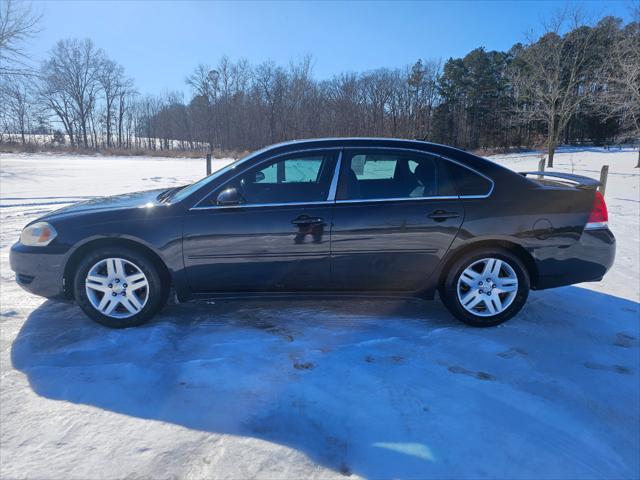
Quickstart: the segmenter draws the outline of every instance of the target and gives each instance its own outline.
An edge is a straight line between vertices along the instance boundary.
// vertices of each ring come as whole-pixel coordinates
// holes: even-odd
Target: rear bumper
[[[55,298],[64,295],[63,275],[64,259],[65,255],[57,252],[43,252],[41,247],[26,247],[18,242],[12,246],[10,253],[10,264],[11,268],[16,274],[16,281],[24,290],[37,295],[49,298]]]
[[[615,261],[616,241],[612,232],[607,228],[593,230],[585,230],[582,234],[579,241],[568,247],[547,247],[538,249],[533,253],[538,271],[538,278],[534,285],[534,289],[544,289],[583,282],[600,281]]]

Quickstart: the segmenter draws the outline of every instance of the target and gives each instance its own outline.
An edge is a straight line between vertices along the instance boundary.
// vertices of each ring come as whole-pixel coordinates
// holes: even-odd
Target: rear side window
[[[385,156],[365,155],[355,155],[351,161],[351,167],[355,174],[358,180],[370,180],[393,179],[395,174],[397,163],[397,159]]]
[[[466,168],[452,162],[446,162],[448,169],[456,184],[459,195],[464,196],[486,196],[491,192],[492,184],[488,179]]]
[[[371,200],[425,198],[445,196],[457,196],[455,185],[446,167],[441,160],[437,157],[426,154],[417,154],[395,151],[383,152],[362,150],[345,155],[343,163],[337,196],[337,200]]]

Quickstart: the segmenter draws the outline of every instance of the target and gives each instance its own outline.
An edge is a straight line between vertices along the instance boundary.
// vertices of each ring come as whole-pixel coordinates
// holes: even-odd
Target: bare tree
[[[362,112],[364,108],[364,98],[360,87],[361,83],[356,73],[340,74],[329,82],[326,89],[326,96],[328,100],[328,107],[332,113],[333,120],[329,126],[329,135],[363,135],[365,130],[364,123],[364,116]]]
[[[93,45],[92,41],[88,39],[81,40],[70,39],[59,41],[51,51],[49,59],[44,62],[41,69],[42,85],[41,94],[45,101],[65,126],[69,135],[73,136],[69,125],[77,124],[76,133],[76,139],[80,137],[85,148],[90,147],[89,138],[92,133],[93,116],[100,87],[99,77],[104,60],[104,53]]]
[[[32,93],[32,85],[28,78],[19,76],[13,78],[9,78],[0,82],[0,99],[3,105],[5,126],[5,131],[15,132],[19,133],[23,145],[27,143],[26,135],[29,128],[31,119],[33,114]]]
[[[201,133],[198,136],[202,137],[209,145],[211,153],[216,145],[217,135],[215,104],[217,100],[220,89],[219,81],[220,77],[219,71],[208,65],[204,64],[199,64],[191,75],[187,77],[186,82],[193,90],[195,95],[191,102],[192,109]]]
[[[76,145],[76,140],[77,124],[74,110],[72,105],[73,101],[70,94],[64,87],[64,81],[51,70],[48,74],[43,76],[39,88],[39,102],[59,120],[63,127],[71,145]]]
[[[133,80],[129,78],[121,78],[117,90],[117,121],[116,125],[117,135],[117,144],[118,148],[123,148],[125,145],[125,138],[129,138],[125,133],[127,116],[130,112],[131,108],[130,107],[134,102],[136,92],[134,88]]]
[[[605,119],[613,118],[618,119],[623,127],[626,128],[640,143],[640,3],[638,3],[633,11],[635,21],[622,30],[618,31],[609,55],[609,60],[603,80],[605,86],[596,99]],[[636,168],[640,168],[640,146],[639,144],[638,159]]]
[[[32,73],[27,62],[28,58],[24,50],[25,42],[38,32],[38,26],[41,16],[32,11],[30,4],[13,0],[1,0],[0,5],[0,76],[11,75],[23,75]]]
[[[98,67],[97,79],[101,87],[104,98],[105,121],[105,132],[107,149],[112,146],[112,128],[115,111],[114,110],[116,102],[120,97],[120,92],[124,87],[125,80],[124,77],[124,69],[115,62],[109,59],[104,59]]]
[[[286,72],[280,67],[276,66],[274,62],[268,62],[261,63],[257,68],[255,74],[255,83],[256,95],[263,107],[268,123],[268,137],[267,142],[274,143],[284,135],[284,131],[278,132],[278,114],[282,109],[284,92],[286,88],[285,84]]]
[[[595,38],[593,29],[582,26],[577,13],[566,10],[557,14],[545,27],[545,32],[539,40],[530,43],[521,51],[517,60],[519,68],[515,69],[512,80],[527,99],[522,112],[526,120],[540,121],[547,129],[548,166],[552,168],[555,151],[562,133],[570,120],[580,106],[588,97],[589,88],[585,83],[589,78],[589,72],[593,67],[593,56],[590,51]],[[571,22],[573,29],[563,34],[566,25]]]
[[[186,78],[186,82],[194,91],[195,96],[201,96],[206,98],[210,102],[212,102],[216,96],[219,89],[218,80],[219,76],[219,72],[212,67],[206,64],[199,64],[191,75]]]
[[[368,114],[367,116],[368,128],[374,135],[384,136],[386,132],[386,114],[393,91],[393,76],[392,72],[386,69],[379,69],[364,75],[361,80]]]
[[[411,125],[413,138],[428,139],[431,133],[431,120],[434,107],[438,97],[437,86],[437,81],[441,72],[441,61],[437,60],[430,60],[425,62],[418,60],[412,67],[407,77],[407,84],[409,91],[409,98],[410,102],[408,107],[411,115]]]

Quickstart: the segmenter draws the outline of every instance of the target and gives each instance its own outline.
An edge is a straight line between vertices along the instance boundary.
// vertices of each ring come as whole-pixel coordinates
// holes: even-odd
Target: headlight
[[[20,236],[20,243],[29,246],[47,246],[57,235],[55,228],[47,222],[38,222],[24,228]]]

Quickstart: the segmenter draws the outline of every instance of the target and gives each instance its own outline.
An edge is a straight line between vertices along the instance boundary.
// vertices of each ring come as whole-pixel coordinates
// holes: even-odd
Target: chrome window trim
[[[379,202],[387,202],[410,201],[433,200],[457,200],[462,197],[456,196],[428,196],[426,197],[405,197],[385,198],[363,199],[336,200],[335,203],[338,204],[360,203]]]
[[[459,196],[459,198],[464,199],[484,199],[489,197],[493,191],[493,183],[492,186],[488,194],[484,195],[467,195]]]
[[[456,196],[430,196],[426,197],[406,197],[389,198],[367,199],[356,199],[346,200],[303,202],[277,203],[271,203],[244,205],[237,205],[221,206],[217,205],[197,207],[193,207],[189,210],[231,209],[242,209],[266,207],[306,206],[342,204],[363,203],[371,203],[407,201],[442,200],[457,200],[462,197]]]
[[[266,158],[255,163],[241,171],[238,172],[227,180],[221,185],[214,188],[207,193],[188,210],[200,210],[218,208],[246,208],[254,206],[256,207],[268,205],[272,206],[289,205],[314,204],[319,203],[324,203],[327,201],[311,202],[298,202],[284,203],[262,204],[231,206],[219,206],[215,205],[207,206],[200,206],[200,204],[212,194],[223,187],[230,182],[247,171],[251,168],[258,166],[266,162],[290,155],[301,153],[311,153],[321,151],[328,151],[339,150],[339,161],[343,148],[341,145],[336,147],[328,147],[322,148],[304,149],[280,153]]]
[[[301,202],[279,203],[248,204],[236,205],[218,205],[195,207],[193,207],[189,210],[199,210],[222,209],[242,209],[255,208],[270,207],[293,206],[304,206],[325,205],[334,204],[334,202],[325,200],[326,201]]]
[[[432,152],[410,148],[369,146],[361,147],[336,146],[322,148],[304,149],[281,153],[264,159],[237,173],[222,184],[205,194],[190,210],[232,209],[293,206],[364,203],[371,202],[377,203],[384,202],[433,200],[478,199],[486,199],[492,195],[495,185],[493,179],[475,169],[456,160]],[[425,197],[374,198],[370,199],[357,199],[335,200],[344,150],[387,150],[409,152],[436,157],[446,162],[451,162],[484,178],[490,182],[491,186],[488,193],[484,195],[431,196]],[[311,153],[319,151],[339,150],[335,169],[326,201],[277,203],[223,206],[216,205],[200,206],[202,202],[212,194],[251,168],[281,157],[302,153]]]

